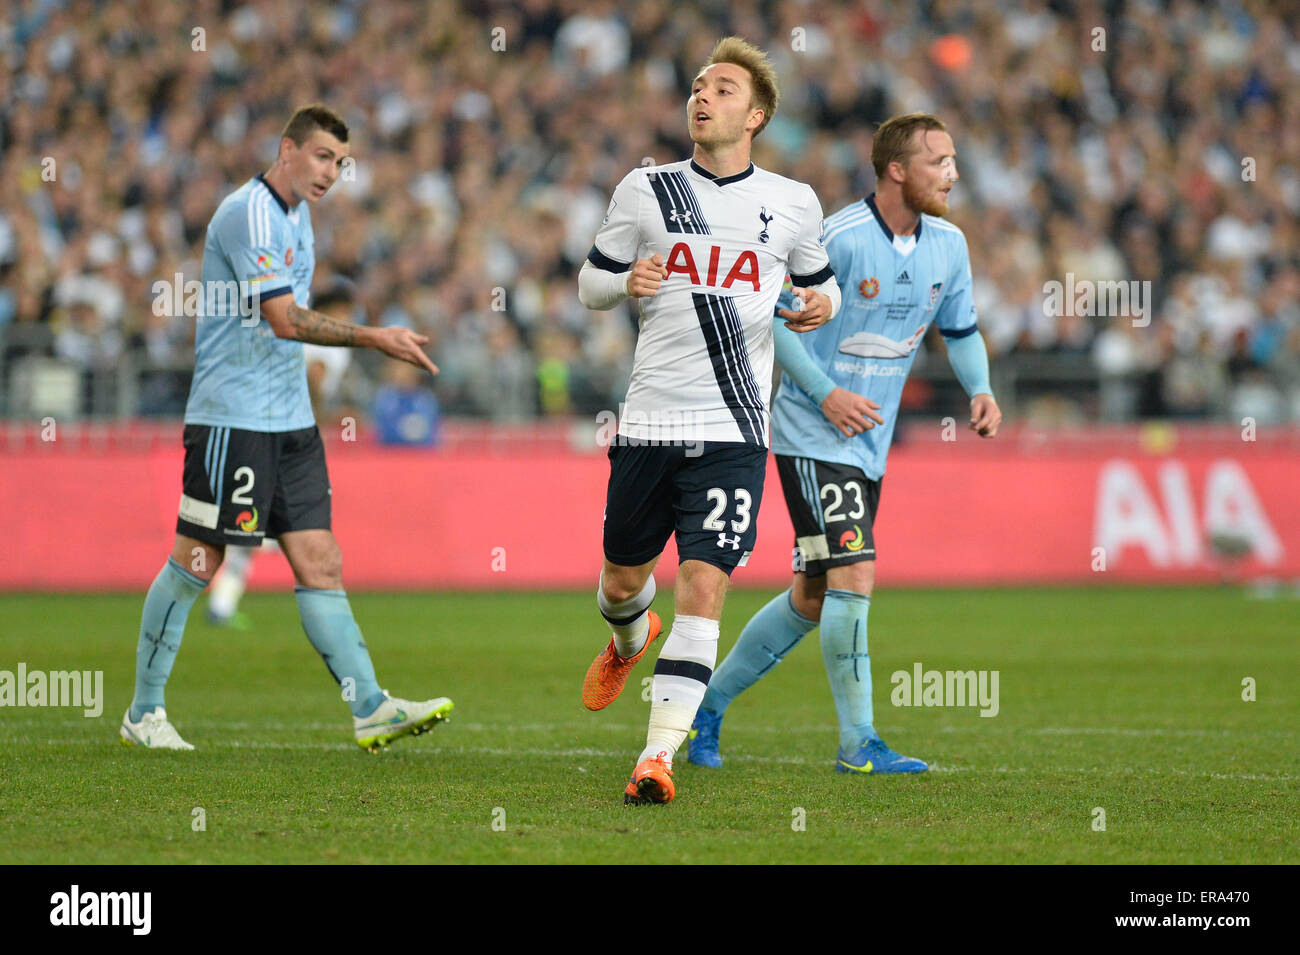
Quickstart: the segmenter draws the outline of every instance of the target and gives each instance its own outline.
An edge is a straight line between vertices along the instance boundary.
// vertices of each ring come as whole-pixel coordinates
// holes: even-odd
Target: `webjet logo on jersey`
[[[255,327],[261,322],[259,287],[264,276],[248,280],[211,281],[185,280],[183,274],[178,272],[172,279],[159,279],[151,285],[153,296],[152,309],[154,316],[172,318],[185,317],[199,319],[238,318],[243,327]]]
[[[907,368],[901,365],[885,365],[874,363],[835,360],[832,365],[836,371],[843,374],[851,374],[863,377],[892,377],[905,378],[908,372]]]

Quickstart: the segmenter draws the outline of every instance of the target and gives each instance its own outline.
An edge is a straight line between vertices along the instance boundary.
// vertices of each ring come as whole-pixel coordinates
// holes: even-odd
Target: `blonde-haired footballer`
[[[898,753],[885,744],[875,728],[867,626],[876,558],[873,525],[904,384],[924,332],[934,323],[944,337],[950,363],[970,398],[970,428],[986,439],[996,436],[1002,416],[990,387],[988,355],[976,323],[969,252],[963,232],[944,218],[958,176],[954,143],[940,119],[915,112],[890,118],[874,134],[872,159],[878,190],[827,218],[826,247],[845,301],[837,326],[798,338],[778,331],[777,355],[784,372],[774,411],[773,450],[796,536],[792,587],[772,600],[751,619],[713,679],[693,725],[688,755],[691,764],[720,768],[719,735],[723,715],[733,699],[772,670],[814,627],[820,626],[821,648],[840,726],[835,771],[854,774],[917,773],[929,769],[924,761]]]
[[[653,570],[670,535],[675,535],[679,560],[672,625],[655,664],[648,734],[623,795],[626,804],[667,803],[676,795],[671,764],[691,725],[716,661],[720,617],[730,573],[745,563],[755,543],[767,456],[775,305],[788,272],[801,308],[778,313],[797,332],[815,329],[834,317],[841,297],[822,245],[822,208],[811,187],[758,168],[750,161],[751,143],[772,118],[780,101],[776,78],[765,53],[739,38],[723,38],[693,81],[686,111],[694,156],[686,161],[634,169],[619,183],[579,278],[579,298],[590,309],[609,309],[630,297],[639,301],[640,330],[624,412],[612,447],[603,537],[604,559],[596,601],[613,635],[586,673],[582,700],[591,711],[606,708],[621,692],[630,671],[661,632],[660,618],[650,609],[656,590]]]

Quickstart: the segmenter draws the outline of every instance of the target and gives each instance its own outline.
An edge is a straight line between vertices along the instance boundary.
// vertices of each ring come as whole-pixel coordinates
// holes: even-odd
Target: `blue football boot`
[[[723,715],[700,708],[697,713],[688,735],[687,750],[687,758],[690,763],[709,768],[720,768],[724,763],[718,752],[720,727]]]
[[[928,765],[920,759],[904,756],[892,750],[880,738],[869,738],[855,750],[847,754],[842,747],[837,753],[836,772],[843,773],[877,774],[888,773],[918,773],[928,771]]]

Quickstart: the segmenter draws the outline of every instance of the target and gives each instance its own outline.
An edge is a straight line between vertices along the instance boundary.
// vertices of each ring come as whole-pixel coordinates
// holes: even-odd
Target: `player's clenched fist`
[[[1002,415],[993,396],[986,394],[978,394],[971,400],[971,413],[970,428],[978,432],[982,437],[991,438],[995,436],[1002,420]]]
[[[811,288],[795,287],[791,293],[804,304],[801,310],[778,309],[777,314],[786,320],[786,326],[795,332],[804,332],[813,330],[825,324],[830,320],[832,312],[832,303],[828,296]]]
[[[849,437],[871,430],[878,424],[883,424],[883,417],[877,413],[881,405],[863,396],[840,387],[835,387],[821,404],[823,414],[842,433]]]
[[[662,255],[656,254],[651,258],[638,260],[629,274],[626,285],[629,296],[635,298],[655,296],[661,283],[666,278],[667,274]]]
[[[429,358],[421,346],[428,342],[428,337],[399,326],[389,326],[378,330],[377,344],[379,349],[389,356],[425,369],[432,374],[438,374],[438,368]]]

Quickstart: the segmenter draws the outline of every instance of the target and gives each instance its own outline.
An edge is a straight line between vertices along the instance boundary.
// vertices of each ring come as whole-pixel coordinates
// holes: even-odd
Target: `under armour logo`
[[[717,545],[720,548],[724,548],[729,544],[733,550],[738,550],[740,545],[741,537],[738,535],[733,538],[728,538],[725,533],[719,533]]]
[[[670,220],[676,224],[683,225],[689,225],[692,217],[692,210],[679,211],[675,210],[670,215]]]
[[[763,228],[758,237],[759,241],[764,243],[768,242],[770,237],[767,228],[768,224],[775,218],[774,214],[767,214],[764,206],[760,206],[759,219],[763,222]]]

